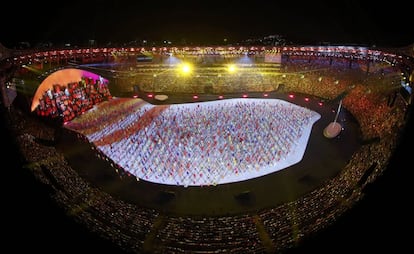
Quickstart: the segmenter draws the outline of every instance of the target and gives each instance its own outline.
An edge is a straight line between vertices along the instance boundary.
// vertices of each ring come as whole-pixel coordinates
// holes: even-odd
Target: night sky
[[[292,42],[302,44],[317,44],[321,42],[328,42],[334,44],[349,44],[387,46],[405,46],[414,42],[413,17],[408,13],[409,8],[395,1],[388,5],[377,2],[370,3],[365,1],[327,1],[323,3],[311,1],[304,3],[289,1],[241,1],[191,1],[183,0],[164,3],[160,1],[74,1],[57,1],[52,3],[36,1],[26,2],[13,1],[0,19],[2,26],[0,42],[9,48],[21,41],[29,41],[31,45],[42,42],[81,44],[94,39],[100,46],[110,43],[127,43],[133,41],[159,41],[168,40],[177,45],[182,44],[224,44],[224,38],[229,43],[239,42],[243,40],[277,34]]]

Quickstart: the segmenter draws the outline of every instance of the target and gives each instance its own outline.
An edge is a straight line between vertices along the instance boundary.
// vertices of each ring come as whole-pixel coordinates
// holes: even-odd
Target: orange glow
[[[39,101],[42,97],[45,92],[50,89],[53,89],[53,85],[57,84],[65,86],[70,83],[78,82],[82,80],[82,77],[90,77],[96,79],[100,76],[83,70],[75,69],[65,69],[63,70],[59,70],[51,74],[41,83],[36,91],[32,101],[31,111],[34,111],[39,104]]]

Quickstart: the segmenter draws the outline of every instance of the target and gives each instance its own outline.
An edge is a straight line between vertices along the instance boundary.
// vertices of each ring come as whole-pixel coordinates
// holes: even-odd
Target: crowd
[[[389,105],[387,98],[391,92],[388,78],[392,78],[394,72],[381,72],[381,79],[376,75],[366,75],[366,71],[357,69],[353,62],[335,60],[321,63],[315,60],[299,57],[291,57],[282,71],[287,74],[279,77],[286,90],[297,91],[332,99],[339,95],[345,88],[349,88],[349,93],[344,100],[344,106],[357,118],[364,139],[378,138],[376,142],[370,142],[363,144],[340,173],[325,184],[298,199],[273,207],[254,212],[231,216],[197,216],[164,214],[156,210],[133,205],[111,196],[86,182],[76,171],[69,166],[65,159],[54,147],[41,145],[36,139],[53,139],[54,131],[35,119],[29,119],[17,109],[11,108],[11,116],[23,157],[27,163],[26,168],[32,171],[39,180],[53,189],[51,193],[56,202],[69,211],[79,221],[83,223],[91,230],[116,243],[123,249],[139,253],[143,250],[149,250],[155,253],[186,253],[199,251],[205,253],[263,253],[270,249],[275,250],[285,250],[291,248],[308,236],[328,226],[360,200],[364,194],[362,190],[367,183],[373,181],[383,173],[398,142],[400,131],[404,126],[406,104],[401,97],[397,96],[395,104]],[[130,101],[114,100],[122,106],[116,110],[101,108],[93,123],[71,127],[85,129],[85,135],[97,142],[103,135],[118,135],[109,133],[106,124],[99,120],[121,117],[117,112],[134,108],[138,111],[133,119],[125,119],[119,127],[126,129],[136,120],[144,115],[144,109],[150,110],[149,106]],[[169,121],[152,121],[162,128],[164,123],[173,121],[174,116],[182,115],[180,121],[203,121],[208,127],[208,113],[206,119],[178,113],[163,116]],[[299,126],[313,119],[309,112],[301,111]],[[373,172],[363,183],[359,181],[374,161],[376,166]],[[272,117],[265,109],[257,109],[252,105],[248,105],[250,109]],[[313,70],[306,73],[296,73],[295,61],[299,63],[300,69]],[[302,133],[293,131],[284,134],[293,139]],[[164,112],[183,109],[170,107],[163,108]],[[154,138],[157,134],[154,128],[148,135]],[[269,237],[270,242],[266,245],[262,234]],[[106,151],[111,151],[110,144],[104,144]],[[259,122],[251,119],[252,128]],[[202,109],[212,115],[216,111]],[[128,156],[122,164],[127,166]],[[279,148],[289,148],[282,143]],[[134,139],[143,140],[138,134]],[[203,131],[206,135],[210,133],[207,129]],[[118,147],[125,147],[118,141]],[[223,144],[217,139],[217,145]],[[202,147],[194,143],[195,147]],[[289,121],[285,124],[293,124]],[[183,154],[185,149],[180,150]]]
[[[34,111],[40,116],[55,119],[61,119],[62,122],[66,122],[71,120],[87,111],[93,107],[93,105],[97,104],[112,97],[108,88],[108,84],[98,79],[96,80],[91,78],[83,77],[80,81],[67,84],[54,84],[52,88],[48,89],[39,100],[39,104]]]
[[[300,161],[305,149],[312,125],[320,117],[318,113],[281,100],[253,99],[235,99],[211,102],[170,105],[156,115],[150,113],[159,106],[144,103],[139,99],[129,99],[139,106],[126,107],[121,103],[115,101],[107,102],[113,104],[110,108],[119,113],[118,118],[110,118],[93,127],[100,129],[93,133],[87,128],[89,119],[97,119],[86,114],[66,124],[65,127],[71,129],[72,122],[75,126],[75,130],[87,136],[90,141],[94,143],[101,152],[125,170],[142,179],[163,184],[190,185],[213,185],[235,181],[240,181],[270,173],[282,169]],[[98,108],[90,114],[104,111]],[[129,109],[122,112],[120,108]],[[126,99],[125,103],[130,104]]]

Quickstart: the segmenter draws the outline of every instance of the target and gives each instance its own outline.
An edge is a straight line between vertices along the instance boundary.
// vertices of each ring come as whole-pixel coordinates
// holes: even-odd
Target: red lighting
[[[265,97],[267,97],[270,96],[266,93],[262,95]]]
[[[193,95],[193,99],[198,99],[199,98],[198,95]]]
[[[321,102],[318,103],[319,106],[323,106],[323,103]]]
[[[218,96],[219,99],[223,99],[224,97],[221,95]]]
[[[289,96],[288,97],[292,99],[294,98],[294,95],[293,94],[289,94]]]
[[[148,94],[147,97],[149,98],[153,98],[154,95],[152,94]]]
[[[306,96],[304,100],[307,102],[309,101],[309,98],[307,97]]]
[[[247,94],[243,94],[242,96],[243,98],[247,98],[249,96]]]

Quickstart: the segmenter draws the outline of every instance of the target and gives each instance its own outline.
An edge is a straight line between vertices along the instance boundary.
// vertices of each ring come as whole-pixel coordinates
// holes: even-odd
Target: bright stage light
[[[237,70],[235,65],[234,64],[230,64],[229,66],[228,64],[227,70],[229,73],[233,73],[237,71],[235,70]]]
[[[186,75],[190,74],[192,71],[192,67],[191,65],[187,63],[184,63],[179,66],[179,70],[181,74]]]
[[[185,64],[182,68],[182,71],[185,73],[189,73],[191,69],[190,70],[190,66],[186,65]]]

